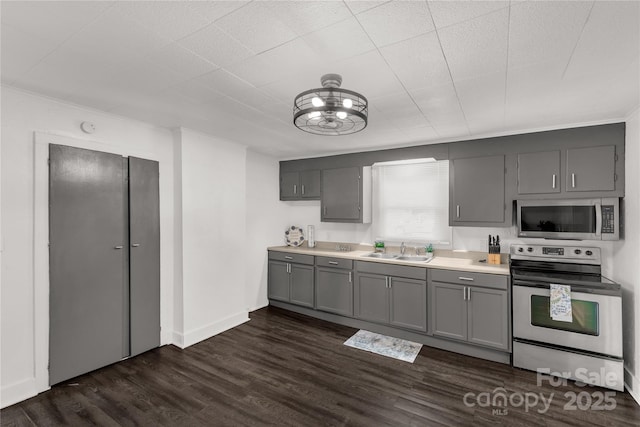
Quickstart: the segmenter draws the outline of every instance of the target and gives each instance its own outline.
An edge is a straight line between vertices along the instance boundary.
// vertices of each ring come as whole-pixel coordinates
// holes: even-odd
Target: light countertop
[[[392,264],[408,266],[462,271],[503,275],[510,275],[507,255],[503,254],[502,264],[495,265],[479,262],[480,259],[486,259],[486,253],[478,252],[436,251],[433,259],[430,262],[408,261],[393,259],[367,258],[362,256],[374,251],[371,246],[351,245],[354,250],[348,251],[339,251],[333,248],[336,244],[319,243],[317,247],[313,248],[303,247],[281,246],[268,247],[268,251],[273,251],[339,258],[345,258],[360,261]],[[393,250],[389,250],[390,254],[398,252]],[[407,251],[411,254],[411,250],[408,247]]]

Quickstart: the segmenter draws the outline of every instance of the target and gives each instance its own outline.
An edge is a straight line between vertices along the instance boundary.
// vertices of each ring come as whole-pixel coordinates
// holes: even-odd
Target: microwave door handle
[[[599,201],[595,204],[596,214],[596,229],[595,234],[597,239],[601,239],[602,221],[602,205]]]

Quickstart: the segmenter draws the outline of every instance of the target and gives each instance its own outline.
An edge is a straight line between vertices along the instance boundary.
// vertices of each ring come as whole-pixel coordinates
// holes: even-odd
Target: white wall
[[[627,118],[625,153],[625,178],[626,186],[624,202],[625,229],[624,239],[614,244],[612,279],[620,283],[623,288],[623,329],[625,369],[625,383],[636,400],[640,403],[640,339],[638,335],[640,331],[640,175],[639,171],[640,159],[640,109]]]
[[[1,216],[2,237],[1,294],[1,363],[0,377],[2,406],[33,396],[47,387],[46,366],[48,355],[48,306],[36,309],[36,302],[48,299],[48,266],[34,261],[34,254],[43,248],[34,246],[39,237],[34,235],[34,229],[47,229],[47,215],[37,214],[47,211],[47,200],[35,196],[34,191],[42,184],[34,179],[35,173],[46,176],[46,164],[36,163],[34,132],[43,132],[50,135],[48,139],[86,148],[154,159],[160,162],[161,268],[161,323],[163,330],[162,343],[169,342],[173,322],[172,293],[173,259],[173,190],[172,137],[169,131],[139,122],[2,87]],[[79,127],[82,120],[96,123],[97,131],[91,135],[84,134]]]
[[[245,273],[247,265],[244,255],[246,244],[246,147],[185,129],[177,133],[179,139],[174,142],[174,147],[180,147],[181,165],[181,176],[176,176],[176,185],[181,193],[181,212],[175,218],[182,217],[182,241],[177,243],[182,246],[182,265],[177,267],[183,271],[181,280],[183,305],[182,318],[182,329],[175,329],[174,340],[179,346],[186,347],[248,320],[248,315],[245,302]]]

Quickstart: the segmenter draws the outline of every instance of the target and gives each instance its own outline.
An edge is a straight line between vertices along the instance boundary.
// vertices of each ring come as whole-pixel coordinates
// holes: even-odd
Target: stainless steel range
[[[587,247],[532,245],[512,245],[510,249],[511,259],[513,323],[513,366],[519,367],[623,391],[622,326],[621,286],[601,276],[601,256],[599,248]]]

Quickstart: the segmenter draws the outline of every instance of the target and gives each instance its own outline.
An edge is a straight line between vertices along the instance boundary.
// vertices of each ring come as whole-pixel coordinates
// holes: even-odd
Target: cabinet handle
[[[141,245],[138,243],[134,243],[130,246],[134,247],[138,247]]]
[[[301,186],[301,194],[304,195],[305,193],[305,186],[303,183]]]
[[[463,287],[463,301],[466,301],[466,287]]]
[[[467,301],[470,301],[471,297],[471,288],[469,287],[467,287]]]
[[[468,281],[474,281],[474,278],[467,277],[461,276],[458,277],[459,280]]]
[[[556,174],[553,174],[552,179],[552,188],[555,189],[556,187]]]
[[[575,173],[573,173],[571,174],[572,180],[572,188],[575,188],[576,187],[575,180]]]
[[[349,283],[352,283],[352,272],[349,272],[348,275],[348,279]]]
[[[295,183],[293,186],[293,193],[296,194],[297,194],[297,186]]]
[[[293,260],[293,257],[289,256],[284,256],[285,259],[289,260]]]
[[[388,277],[388,285],[389,283],[388,287],[391,288],[392,288],[392,278],[390,277]]]
[[[119,249],[123,249],[123,246],[122,245],[118,245],[114,247],[114,249],[119,250]]]
[[[458,204],[456,207],[456,217],[459,218],[460,218],[460,207]]]
[[[291,264],[287,263],[287,273],[289,273],[290,275],[291,271]]]
[[[331,265],[338,265],[338,262],[334,261],[329,261],[328,263]]]

